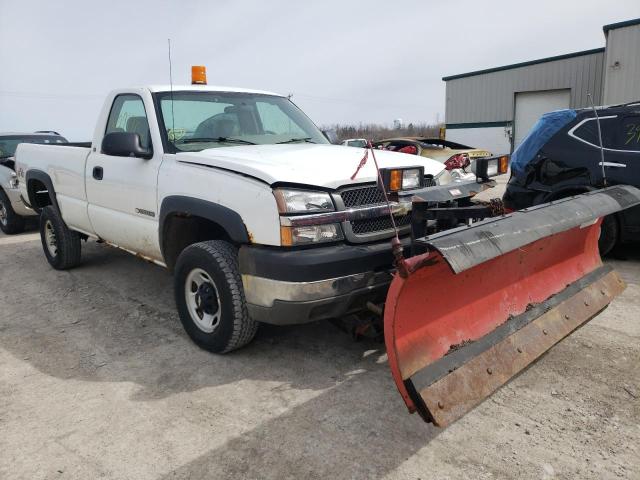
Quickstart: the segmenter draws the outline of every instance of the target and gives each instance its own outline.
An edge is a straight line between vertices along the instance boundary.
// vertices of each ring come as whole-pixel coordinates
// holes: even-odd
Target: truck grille
[[[385,216],[362,220],[356,220],[350,223],[355,235],[360,235],[391,230],[393,227],[389,216]],[[399,228],[410,224],[411,219],[410,215],[395,216],[396,226]]]
[[[380,205],[385,203],[385,199],[383,193],[379,191],[376,185],[369,185],[359,187],[346,189],[340,192],[340,195],[345,208],[353,208]],[[357,220],[350,222],[351,229],[354,236],[359,237],[379,233],[383,233],[392,230],[392,225],[389,217],[387,215],[369,219]],[[395,217],[397,227],[404,227],[409,225],[411,220],[410,215],[403,215]],[[425,186],[435,186],[436,182],[430,175],[425,178]]]
[[[377,184],[376,185],[368,186],[349,189],[341,192],[341,197],[346,208],[384,204],[385,200],[383,193],[377,188]],[[435,180],[430,176],[425,178],[425,187],[435,186],[436,184]]]

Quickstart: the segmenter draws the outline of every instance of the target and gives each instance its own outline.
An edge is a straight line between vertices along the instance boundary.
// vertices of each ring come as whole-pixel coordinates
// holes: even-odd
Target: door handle
[[[92,177],[97,180],[102,180],[103,178],[103,168],[99,166],[97,166],[93,168]]]
[[[606,162],[599,162],[599,166],[602,166],[616,168],[626,168],[627,166],[626,164],[613,162],[608,162],[604,161]]]

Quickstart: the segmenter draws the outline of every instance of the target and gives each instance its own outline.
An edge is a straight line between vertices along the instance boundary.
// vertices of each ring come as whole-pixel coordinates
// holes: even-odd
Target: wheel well
[[[32,207],[37,210],[40,210],[46,206],[51,205],[52,201],[47,187],[42,181],[35,179],[30,179],[27,185],[27,189],[28,193],[29,201]]]
[[[183,250],[190,245],[196,243],[209,240],[224,240],[233,243],[227,231],[217,223],[202,217],[183,214],[171,214],[165,220],[162,227],[162,250],[165,263],[170,271],[172,271],[178,257]]]

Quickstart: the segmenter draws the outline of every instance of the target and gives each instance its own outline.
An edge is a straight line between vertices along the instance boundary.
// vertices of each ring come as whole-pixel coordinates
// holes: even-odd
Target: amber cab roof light
[[[206,72],[206,66],[191,66],[191,75],[192,79],[191,81],[192,85],[207,85]]]

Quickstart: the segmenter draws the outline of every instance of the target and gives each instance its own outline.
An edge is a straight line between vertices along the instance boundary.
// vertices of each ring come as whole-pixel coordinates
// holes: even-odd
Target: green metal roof
[[[474,76],[483,74],[496,72],[518,68],[537,64],[549,62],[599,53],[605,52],[605,48],[598,48],[589,50],[566,54],[534,60],[498,67],[470,72],[466,73],[443,77],[442,80],[445,81]]]
[[[604,33],[607,35],[608,31],[612,30],[629,26],[639,25],[640,23],[640,18],[635,18],[637,19],[633,19],[625,21],[604,25],[603,28]]]

